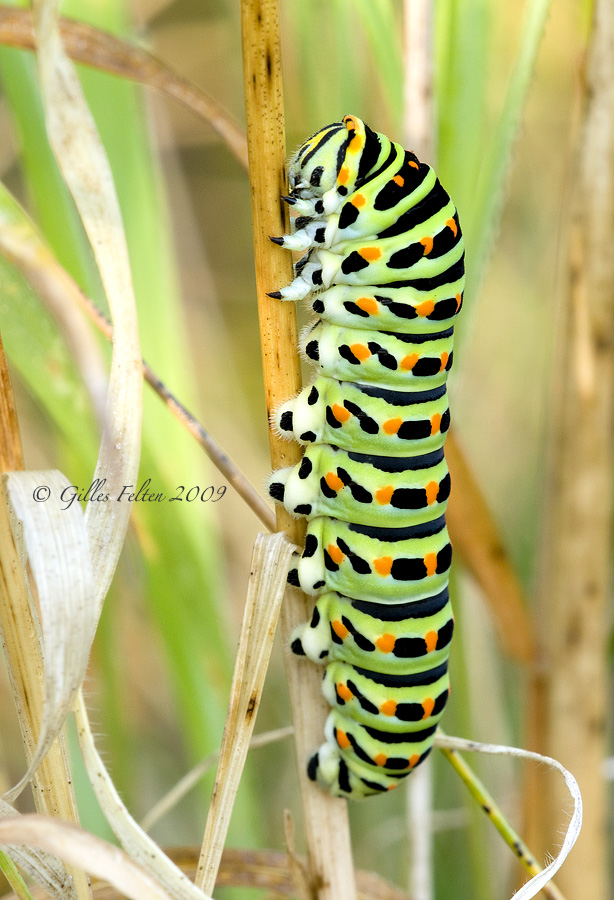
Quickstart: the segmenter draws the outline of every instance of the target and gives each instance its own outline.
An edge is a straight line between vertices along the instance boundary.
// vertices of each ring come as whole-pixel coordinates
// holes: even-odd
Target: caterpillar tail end
[[[328,742],[321,746],[310,758],[307,765],[307,774],[310,780],[334,796],[341,798],[355,800],[385,792],[387,788],[381,787],[376,784],[367,784],[348,768],[341,756],[337,746]]]

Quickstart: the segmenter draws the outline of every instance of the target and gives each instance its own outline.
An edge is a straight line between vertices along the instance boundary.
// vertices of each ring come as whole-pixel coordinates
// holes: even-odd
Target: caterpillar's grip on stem
[[[308,762],[308,775],[336,795],[357,798],[395,788],[428,754],[448,696],[448,650],[454,625],[447,591],[451,552],[444,518],[451,483],[442,450],[450,420],[445,383],[452,363],[453,323],[462,303],[464,283],[464,247],[456,209],[431,168],[354,116],[324,127],[301,146],[289,164],[289,203],[298,214],[292,234],[273,238],[281,247],[304,252],[290,285],[270,294],[277,299],[308,299],[318,318],[302,340],[302,350],[320,369],[315,381],[277,410],[274,423],[280,433],[308,446],[301,463],[272,474],[268,492],[292,514],[308,519],[305,547],[288,580],[318,598],[311,621],[294,632],[292,650],[327,666],[322,689],[332,708],[325,729],[326,741]]]

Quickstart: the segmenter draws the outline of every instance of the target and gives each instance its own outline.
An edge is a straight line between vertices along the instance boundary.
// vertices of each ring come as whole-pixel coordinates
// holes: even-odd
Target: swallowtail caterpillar
[[[444,517],[451,484],[442,448],[450,421],[445,383],[452,363],[453,325],[462,303],[464,280],[464,247],[456,209],[431,168],[353,115],[314,133],[298,150],[289,163],[290,194],[285,199],[298,214],[292,234],[271,239],[286,249],[303,252],[290,285],[270,295],[283,301],[308,298],[317,319],[300,341],[303,351],[319,370],[315,380],[274,414],[277,431],[307,446],[300,464],[272,473],[269,494],[291,513],[309,519],[304,551],[288,580],[317,598],[312,619],[293,635],[292,650],[326,666],[322,689],[332,708],[325,729],[325,742],[308,762],[308,775],[335,795],[356,798],[393,789],[428,755],[449,693],[448,654],[454,625],[447,587],[452,554]]]

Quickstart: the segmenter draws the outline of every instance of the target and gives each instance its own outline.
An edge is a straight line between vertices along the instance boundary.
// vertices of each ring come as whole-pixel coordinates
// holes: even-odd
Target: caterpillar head
[[[371,151],[377,149],[376,158],[379,154],[380,144],[376,134],[357,117],[348,115],[340,122],[325,126],[303,143],[289,163],[289,180],[292,201],[304,201],[323,200],[323,208],[318,211],[328,213],[334,211],[346,196],[354,190],[361,166],[363,151],[369,142]]]

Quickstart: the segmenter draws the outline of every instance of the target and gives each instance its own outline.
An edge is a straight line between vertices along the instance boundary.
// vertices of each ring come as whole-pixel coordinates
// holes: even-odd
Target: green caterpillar
[[[326,666],[322,689],[332,708],[325,729],[326,741],[308,762],[308,776],[338,796],[358,798],[395,788],[428,754],[449,693],[448,652],[454,626],[447,588],[452,554],[444,518],[451,484],[442,448],[450,423],[445,382],[452,363],[453,323],[463,301],[464,247],[456,209],[431,168],[353,115],[340,122],[324,127],[305,142],[289,162],[290,195],[284,198],[298,214],[292,234],[271,240],[286,248],[305,252],[291,285],[270,296],[294,301],[309,296],[318,320],[301,339],[302,350],[320,369],[315,380],[274,414],[279,433],[308,445],[302,462],[272,474],[268,493],[291,513],[309,519],[303,554],[288,580],[318,598],[311,621],[294,634],[292,650]]]

